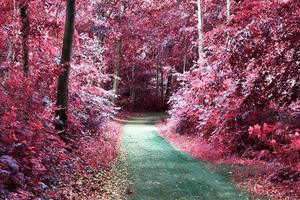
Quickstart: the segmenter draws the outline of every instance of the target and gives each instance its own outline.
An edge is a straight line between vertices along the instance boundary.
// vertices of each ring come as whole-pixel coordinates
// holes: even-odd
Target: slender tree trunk
[[[197,10],[198,22],[198,55],[200,59],[201,57],[204,45],[203,27],[202,10],[202,0],[197,0],[198,12]]]
[[[134,86],[133,87],[132,89],[131,87],[130,95],[132,107],[134,107],[135,101],[135,96],[136,94]]]
[[[23,67],[24,73],[28,74],[29,72],[29,46],[28,42],[29,38],[30,24],[28,12],[28,5],[27,3],[23,5],[22,6],[20,9],[20,13],[22,20],[22,26],[21,30],[22,36],[22,44],[23,62]]]
[[[9,41],[9,52],[7,56],[8,60],[10,60],[12,64],[15,62],[16,53],[15,50],[15,44],[13,40]],[[13,18],[16,19],[18,14],[18,11],[17,4],[16,0],[13,0]],[[15,38],[19,37],[18,36],[18,32],[20,31],[16,30],[17,25],[16,20],[12,25]]]
[[[116,40],[115,55],[114,73],[113,86],[114,98],[113,96],[112,100],[114,103],[116,99],[118,94],[119,86],[119,76],[121,63],[122,53],[122,44],[123,42],[121,38],[120,38]],[[122,19],[125,13],[126,9],[126,1],[124,0],[120,0],[121,5],[121,9],[119,13],[118,20],[118,26],[120,31],[121,31]]]
[[[114,73],[113,87],[113,91],[115,95],[118,95],[119,83],[119,74],[121,62],[122,48],[122,39],[118,39],[116,42],[115,56]],[[113,101],[115,101],[115,97],[114,96]]]
[[[135,84],[134,80],[135,76],[135,66],[132,66],[131,77],[131,87],[130,94],[132,105],[133,106],[134,106],[135,100]]]
[[[184,49],[183,64],[183,72],[184,74],[186,70],[187,60],[187,40],[185,35],[184,44]]]
[[[59,76],[58,80],[57,97],[57,102],[58,110],[56,111],[56,115],[58,119],[56,123],[56,129],[61,131],[65,128],[67,121],[68,99],[68,84],[69,80],[70,66],[72,51],[73,41],[74,37],[75,21],[75,0],[68,0],[67,2],[66,13],[66,18],[64,34],[62,53],[61,59],[61,63],[60,63],[64,70]]]
[[[28,11],[28,5],[27,1],[23,1],[25,2],[20,5],[21,26],[22,46],[22,52],[23,70],[25,75],[28,75],[29,73],[29,41],[30,23]],[[23,96],[24,100],[24,104],[23,106],[24,110],[32,110],[31,97],[32,96],[26,95]],[[26,121],[28,121],[29,117],[28,113],[24,111],[23,115],[23,119]],[[24,84],[24,88],[25,90],[25,86]]]
[[[160,90],[161,100],[161,104],[163,104],[164,100],[164,75],[163,70],[164,69],[160,68],[160,73],[161,79],[160,86],[161,92]]]
[[[226,16],[228,22],[231,18],[231,14],[230,10],[231,6],[231,0],[227,0],[227,3]]]
[[[8,44],[8,52],[6,57],[6,61],[9,62],[9,61],[13,62],[14,60],[14,46],[13,42],[9,41]]]
[[[157,104],[159,104],[159,98],[160,100],[159,95],[159,67],[157,64],[156,69],[156,92]]]
[[[172,70],[168,76],[166,89],[165,98],[165,103],[167,103],[167,100],[168,102],[170,95],[171,97],[171,87],[173,79],[173,73]]]

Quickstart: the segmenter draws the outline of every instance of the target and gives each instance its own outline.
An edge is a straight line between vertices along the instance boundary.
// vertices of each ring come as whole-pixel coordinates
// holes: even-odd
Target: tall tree
[[[188,48],[187,50],[188,46],[187,42],[187,38],[185,35],[184,42],[184,50],[182,51],[184,51],[183,55],[184,53],[183,58],[183,70],[182,70],[184,74],[186,72],[187,58]]]
[[[197,4],[198,10],[197,9],[198,25],[198,52],[199,58],[201,57],[204,45],[203,26],[202,9],[202,0],[197,0]]]
[[[114,72],[113,87],[113,91],[116,96],[118,93],[119,78],[119,74],[121,62],[122,50],[122,40],[120,37],[118,40],[117,38],[115,50],[116,51],[115,53],[115,57]],[[112,98],[114,99],[117,97]]]
[[[230,6],[231,8],[231,0],[227,0],[226,16],[228,22],[229,21],[231,17]]]
[[[60,63],[64,70],[59,76],[57,90],[58,88],[57,95],[57,102],[58,110],[56,111],[56,115],[58,118],[56,125],[56,129],[58,130],[62,130],[65,128],[67,120],[68,98],[68,85],[70,69],[70,65],[71,59],[75,25],[75,0],[68,0],[67,2],[66,13],[66,17],[64,35],[62,53],[61,59],[61,63]]]
[[[169,73],[167,81],[167,83],[165,95],[165,100],[164,98],[165,103],[167,103],[171,95],[171,89],[173,88],[171,88],[173,76],[174,71],[173,73],[172,69]]]
[[[22,21],[21,33],[22,35],[22,43],[23,69],[26,74],[29,73],[29,46],[28,42],[29,38],[30,24],[28,12],[28,4],[29,3],[25,2],[21,5],[20,12],[20,13]]]
[[[113,91],[115,95],[118,95],[119,76],[119,74],[121,65],[122,53],[122,44],[123,42],[121,37],[116,40],[115,55],[114,75],[113,84]],[[126,11],[126,2],[123,0],[121,0],[121,4],[120,11],[118,17],[118,27],[120,31],[121,31],[122,19]],[[115,101],[115,98],[117,97],[113,97],[113,101]]]
[[[161,95],[160,93],[161,99],[160,105],[161,104],[163,104],[164,100],[164,72],[162,66],[160,69],[160,79],[161,77],[160,84],[160,88],[161,92],[160,90]]]
[[[160,100],[160,96],[159,91],[160,93],[159,88],[159,67],[160,66],[156,65],[156,93],[157,103],[159,106]]]

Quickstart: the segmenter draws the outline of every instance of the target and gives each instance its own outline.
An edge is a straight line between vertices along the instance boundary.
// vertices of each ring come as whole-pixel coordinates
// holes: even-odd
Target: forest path
[[[219,199],[226,200],[241,200],[248,199],[245,194],[241,192],[231,183],[229,179],[209,169],[206,164],[191,157],[187,154],[178,150],[163,138],[159,135],[159,131],[155,124],[158,118],[157,116],[146,116],[137,118],[130,118],[125,124],[122,131],[122,151],[125,155],[126,165],[129,181],[128,199],[145,200],[194,200],[215,200]]]

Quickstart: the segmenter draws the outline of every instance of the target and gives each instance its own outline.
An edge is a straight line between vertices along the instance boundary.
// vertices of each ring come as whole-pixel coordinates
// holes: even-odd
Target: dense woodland
[[[276,196],[300,199],[300,11],[300,0],[294,0],[76,0],[0,0],[0,199],[33,199],[39,197],[46,199],[71,199],[72,190],[80,190],[77,179],[78,174],[88,177],[91,171],[109,170],[119,155],[118,146],[121,125],[112,120],[129,112],[164,111],[168,113],[168,118],[164,120],[165,130],[173,134],[197,137],[215,147],[222,158],[233,158],[238,162],[259,163],[267,167],[261,174],[267,186],[262,190],[277,189]]]

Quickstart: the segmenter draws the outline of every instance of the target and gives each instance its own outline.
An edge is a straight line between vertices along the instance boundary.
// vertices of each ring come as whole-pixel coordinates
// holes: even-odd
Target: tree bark
[[[116,99],[118,94],[119,84],[119,76],[121,63],[122,55],[122,44],[123,42],[121,38],[120,38],[116,40],[116,47],[115,58],[114,73],[113,88],[114,96],[112,99],[112,100],[114,103]],[[126,2],[125,0],[121,0],[121,9],[119,13],[118,20],[118,26],[121,32],[122,19],[126,11]]]
[[[156,69],[156,92],[157,104],[159,104],[159,98],[160,100],[159,95],[159,67],[157,64]]]
[[[183,64],[183,73],[187,72],[186,71],[187,63],[187,40],[185,35],[184,44],[184,49]]]
[[[118,95],[119,78],[119,74],[121,62],[122,48],[122,39],[118,39],[116,42],[116,48],[115,57],[114,74],[113,87],[113,91],[115,95]],[[115,101],[116,96],[115,98],[114,96],[113,101]]]
[[[130,94],[132,105],[133,106],[134,106],[135,100],[135,94],[136,96],[135,92],[136,88],[135,90],[135,80],[134,82],[135,76],[135,66],[132,66],[131,77],[131,81]]]
[[[203,27],[202,10],[202,0],[197,0],[198,12],[197,10],[198,22],[198,55],[200,59],[202,57],[202,53],[204,45]]]
[[[28,12],[28,4],[23,4],[20,9],[20,13],[22,20],[22,25],[21,29],[22,37],[22,41],[23,65],[23,69],[25,74],[28,74],[29,72],[29,43],[28,45],[29,38],[30,24]]]
[[[66,13],[66,18],[64,34],[63,45],[62,51],[61,62],[60,63],[64,70],[59,76],[58,80],[57,97],[57,102],[58,110],[56,111],[56,115],[58,119],[56,123],[56,129],[61,131],[65,129],[67,121],[68,99],[68,84],[69,80],[70,66],[74,36],[75,22],[75,13],[76,15],[75,6],[75,0],[68,0],[67,2]]]
[[[161,80],[160,84],[161,94],[160,93],[161,97],[161,104],[165,103],[164,102],[164,75],[163,70],[164,69],[160,68],[160,72]]]
[[[8,52],[6,57],[6,61],[8,62],[11,61],[9,62],[14,62],[15,57],[14,46],[13,42],[9,41],[7,42],[8,46]]]
[[[165,99],[165,103],[167,103],[169,99],[169,98],[171,95],[171,86],[173,79],[173,73],[172,70],[168,76],[167,84],[166,88]]]
[[[227,0],[227,3],[226,16],[228,22],[231,18],[231,14],[230,10],[231,4],[231,0]]]

